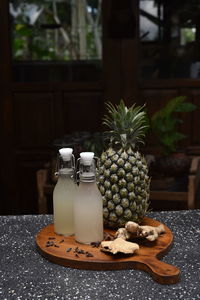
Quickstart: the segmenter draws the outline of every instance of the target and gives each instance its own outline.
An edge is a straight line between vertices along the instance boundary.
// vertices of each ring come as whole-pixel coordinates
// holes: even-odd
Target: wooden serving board
[[[65,237],[55,234],[53,224],[49,224],[40,231],[36,237],[36,241],[37,247],[40,253],[51,262],[64,266],[80,269],[101,270],[113,270],[132,269],[132,268],[146,271],[152,276],[155,281],[162,284],[172,284],[178,282],[180,277],[180,270],[176,267],[158,260],[169,251],[173,241],[173,235],[169,228],[164,225],[166,231],[163,235],[159,236],[157,240],[153,242],[151,242],[144,240],[137,241],[140,247],[132,256],[121,254],[113,255],[102,252],[98,247],[93,247],[90,245],[81,244],[75,241],[74,236]],[[161,224],[161,223],[153,219],[145,217],[142,224],[143,225],[157,226]],[[114,231],[108,230],[104,230],[110,234],[114,234]],[[78,253],[81,249],[83,253]]]

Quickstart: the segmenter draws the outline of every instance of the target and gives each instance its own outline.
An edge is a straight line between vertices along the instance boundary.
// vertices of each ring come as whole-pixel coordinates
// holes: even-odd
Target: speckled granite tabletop
[[[155,282],[147,273],[137,270],[107,271],[93,271],[72,269],[63,267],[52,263],[44,259],[37,251],[35,243],[35,236],[43,227],[52,222],[52,216],[46,215],[6,216],[0,216],[0,256],[1,260],[0,269],[0,299],[82,299],[87,300],[92,299],[136,299],[140,300],[149,299],[171,299],[183,299],[185,300],[200,299],[200,210],[193,211],[151,212],[148,216],[164,223],[169,227],[174,234],[174,243],[172,248],[168,254],[164,256],[163,261],[181,268],[181,278],[180,282],[173,285],[162,285]]]

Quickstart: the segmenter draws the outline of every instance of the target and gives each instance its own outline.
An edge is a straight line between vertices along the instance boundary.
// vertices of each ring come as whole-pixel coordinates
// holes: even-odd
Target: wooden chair
[[[47,196],[45,189],[47,185],[48,169],[41,169],[39,170],[38,170],[36,175],[37,179],[37,183],[38,199],[38,213],[40,214],[44,214],[48,213],[47,204],[47,199],[46,194]],[[51,185],[50,184],[51,188],[51,192],[53,192],[53,186]]]
[[[189,173],[188,178],[188,190],[185,192],[166,191],[164,190],[159,191],[151,190],[150,195],[150,200],[168,201],[185,202],[187,208],[190,209],[194,209],[198,203],[194,203],[197,201],[198,197],[198,189],[200,186],[200,157],[195,155],[192,159]]]

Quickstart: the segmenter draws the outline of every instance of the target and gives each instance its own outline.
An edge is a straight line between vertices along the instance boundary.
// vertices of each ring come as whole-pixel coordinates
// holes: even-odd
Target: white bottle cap
[[[73,150],[72,148],[63,148],[59,149],[59,152],[62,157],[64,161],[68,161],[72,159],[71,158]]]
[[[92,161],[94,157],[94,153],[92,152],[81,152],[80,154],[81,160],[84,165],[91,165]]]

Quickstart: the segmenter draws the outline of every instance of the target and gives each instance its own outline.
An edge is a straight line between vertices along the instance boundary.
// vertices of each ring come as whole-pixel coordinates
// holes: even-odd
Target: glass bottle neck
[[[86,182],[90,183],[91,182],[95,182],[96,180],[96,170],[95,163],[94,159],[90,162],[85,162],[81,160],[80,161],[79,172],[79,176],[80,182]]]
[[[80,174],[80,182],[90,183],[91,181],[91,183],[96,181],[96,177],[95,177],[94,173],[89,173],[85,174]]]
[[[58,175],[60,176],[61,175],[72,176],[74,172],[73,169],[69,168],[60,168],[58,171]]]

